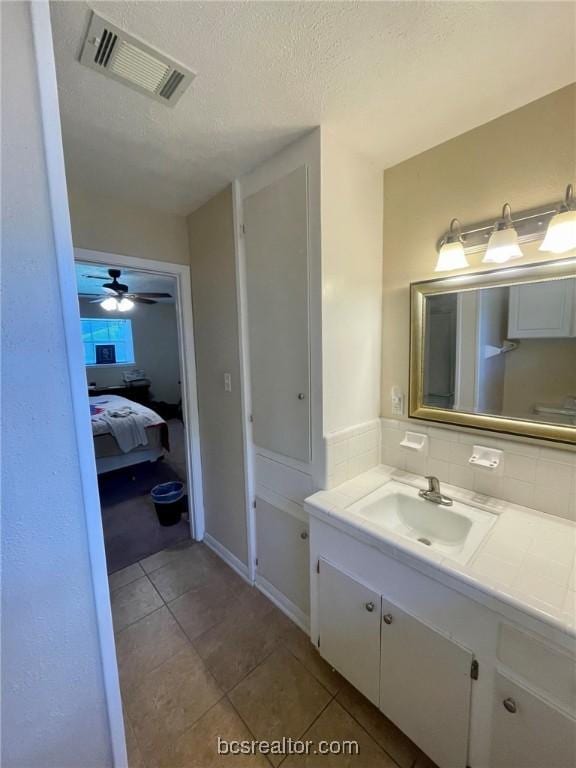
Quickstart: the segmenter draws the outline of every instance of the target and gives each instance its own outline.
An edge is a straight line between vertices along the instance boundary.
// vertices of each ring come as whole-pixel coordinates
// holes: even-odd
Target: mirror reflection
[[[576,277],[562,279],[427,295],[425,302],[425,319],[423,404],[430,407],[550,423],[576,426]]]

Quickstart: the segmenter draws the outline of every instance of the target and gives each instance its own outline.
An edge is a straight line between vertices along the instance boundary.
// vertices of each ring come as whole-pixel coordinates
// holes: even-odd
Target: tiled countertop
[[[382,530],[377,534],[347,507],[392,480],[421,488],[427,487],[424,478],[386,466],[381,465],[329,491],[321,491],[306,499],[306,507],[309,513],[337,524],[351,534],[381,549],[384,553],[402,560],[442,581],[449,581],[451,586],[460,587],[472,597],[504,613],[512,609],[531,616],[576,639],[576,523],[442,483],[442,491],[458,501],[495,513],[499,517],[486,538],[467,564],[462,565],[423,546]]]

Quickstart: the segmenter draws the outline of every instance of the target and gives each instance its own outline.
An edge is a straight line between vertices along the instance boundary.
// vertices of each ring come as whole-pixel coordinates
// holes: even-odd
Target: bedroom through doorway
[[[185,345],[181,336],[180,284],[177,275],[139,268],[130,264],[130,258],[90,252],[89,260],[77,252],[75,266],[85,368],[107,564],[109,578],[132,565],[136,570],[157,553],[168,548],[187,546],[194,537],[194,485],[190,476],[191,442],[187,421],[187,402]]]

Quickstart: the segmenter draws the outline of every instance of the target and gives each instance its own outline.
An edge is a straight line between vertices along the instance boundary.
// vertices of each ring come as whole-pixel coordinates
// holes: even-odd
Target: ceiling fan
[[[111,268],[107,270],[112,282],[103,282],[102,288],[107,295],[103,297],[92,298],[90,303],[98,303],[105,309],[111,311],[115,310],[126,311],[130,310],[134,305],[134,303],[147,304],[156,304],[155,299],[166,298],[172,298],[171,293],[161,292],[129,292],[129,286],[121,282],[117,279],[121,277],[121,270]],[[104,281],[109,279],[99,275],[82,275],[86,278]],[[80,294],[86,298],[90,298],[93,294]]]

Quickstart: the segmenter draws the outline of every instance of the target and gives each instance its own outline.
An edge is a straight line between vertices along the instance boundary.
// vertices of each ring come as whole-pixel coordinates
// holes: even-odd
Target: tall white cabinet
[[[343,147],[318,128],[276,155],[240,181],[242,208],[240,222],[245,291],[242,309],[248,353],[251,446],[254,483],[252,516],[256,583],[306,630],[309,622],[308,571],[302,560],[308,524],[302,501],[314,491],[327,486],[325,435],[353,427],[379,417],[382,171]]]

